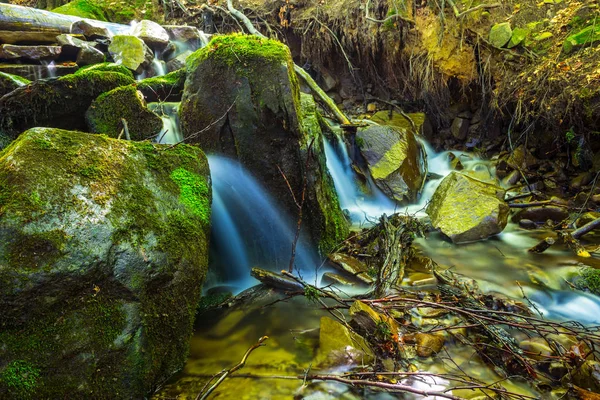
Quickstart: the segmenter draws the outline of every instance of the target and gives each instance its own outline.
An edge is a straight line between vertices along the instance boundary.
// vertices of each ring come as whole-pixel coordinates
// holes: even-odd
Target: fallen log
[[[78,17],[60,14],[49,11],[15,5],[0,3],[0,25],[4,31],[29,31],[44,32],[69,33],[72,22],[84,20],[94,25],[103,27],[113,34],[126,34],[130,32],[130,26]]]
[[[589,252],[579,243],[578,239],[584,235],[597,228],[600,227],[600,218],[598,218],[572,232],[562,231],[557,234],[562,243],[566,244],[577,256],[586,258],[590,256]],[[533,247],[529,249],[529,252],[541,253],[554,244],[554,239],[550,244],[549,238],[545,238]]]

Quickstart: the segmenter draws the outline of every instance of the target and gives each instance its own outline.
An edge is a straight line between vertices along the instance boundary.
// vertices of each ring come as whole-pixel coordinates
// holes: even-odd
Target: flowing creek
[[[318,309],[303,296],[271,304],[276,297],[268,296],[248,299],[230,309],[202,315],[196,323],[195,333],[191,340],[190,353],[185,369],[162,388],[154,399],[194,399],[211,376],[238,363],[245,352],[263,335],[270,336],[266,344],[251,355],[243,369],[224,381],[214,393],[221,399],[286,399],[291,398],[322,399],[368,399],[422,398],[414,395],[399,397],[365,390],[358,396],[343,384],[322,382],[303,387],[301,380],[283,378],[303,375],[310,366],[319,343],[318,327],[320,318],[328,314]],[[570,251],[556,247],[539,256],[526,251],[545,235],[543,231],[526,231],[510,223],[503,233],[486,241],[454,246],[435,232],[415,242],[417,249],[440,264],[476,281],[482,291],[523,300],[523,292],[545,317],[559,321],[574,320],[587,325],[600,324],[600,298],[570,289],[564,278],[577,273],[578,261]],[[238,292],[258,282],[249,276],[249,267],[258,266],[277,271],[287,266],[295,223],[279,209],[275,201],[239,163],[220,155],[209,155],[213,186],[212,227],[209,277],[204,293],[216,293],[220,290]],[[324,142],[328,168],[334,180],[342,206],[349,214],[356,228],[373,223],[384,213],[405,212],[423,217],[426,204],[444,175],[450,172],[448,152],[436,153],[424,142],[429,172],[438,179],[429,179],[417,204],[401,208],[376,189],[363,193],[352,170],[346,145],[339,139]],[[445,354],[419,363],[419,369],[433,373],[451,373],[460,370],[485,382],[494,382],[500,377],[481,361],[473,349],[456,342],[446,342]],[[297,259],[304,279],[312,283],[323,271],[317,253],[301,239]],[[181,140],[176,118],[177,102],[163,109],[166,133],[161,135],[161,143],[173,143]],[[443,378],[430,378],[402,382],[416,387],[441,390],[449,384]],[[523,381],[507,380],[502,384],[508,390],[533,396],[539,395]],[[488,171],[486,163],[456,152],[467,170]],[[404,278],[407,288],[424,274],[414,273]],[[348,365],[321,372],[337,373],[345,371]],[[593,258],[586,261],[588,265],[598,264]],[[257,379],[246,374],[271,377]],[[587,240],[600,241],[592,234]]]

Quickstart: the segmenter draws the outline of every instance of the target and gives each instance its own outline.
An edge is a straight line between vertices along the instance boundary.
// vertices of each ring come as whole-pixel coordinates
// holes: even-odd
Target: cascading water
[[[213,193],[211,246],[210,263],[213,276],[209,277],[209,285],[223,282],[241,289],[248,287],[254,281],[249,275],[250,268],[255,266],[266,269],[275,270],[287,269],[291,254],[291,248],[295,235],[295,224],[276,203],[257,180],[238,162],[223,156],[209,155]],[[316,269],[319,265],[319,258],[316,252],[301,235],[297,248],[294,265],[303,278],[314,282],[316,275]]]
[[[183,140],[183,136],[179,128],[179,107],[180,103],[176,102],[163,102],[159,103],[148,103],[148,108],[155,113],[160,116],[163,122],[163,127],[156,140],[158,143],[165,144],[173,144],[181,142]]]

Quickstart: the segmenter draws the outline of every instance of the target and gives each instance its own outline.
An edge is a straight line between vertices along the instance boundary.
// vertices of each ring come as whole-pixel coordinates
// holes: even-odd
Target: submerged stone
[[[421,159],[418,145],[414,134],[408,129],[403,129],[387,126],[373,126],[359,130],[356,136],[356,142],[368,166],[370,172],[377,186],[389,197],[401,203],[409,203],[415,201],[423,180],[421,168]]]
[[[298,215],[298,207],[293,197],[300,200],[304,187],[303,183],[306,176],[305,202],[303,212],[305,225],[322,251],[327,252],[346,237],[348,227],[339,205],[333,183],[326,167],[320,128],[314,124],[316,110],[302,105],[297,81],[289,49],[280,42],[244,35],[217,36],[205,47],[187,58],[187,77],[180,110],[183,135],[191,142],[198,143],[206,152],[217,152],[239,160],[280,202],[294,221]]]
[[[91,132],[107,134],[110,137],[117,138],[123,127],[121,119],[125,119],[131,140],[150,140],[155,138],[161,130],[163,125],[161,118],[147,108],[142,93],[132,86],[124,86],[100,95],[96,100],[94,100],[85,114],[87,124]]]
[[[183,145],[172,148],[144,143],[115,140],[98,135],[48,128],[34,128],[24,133],[0,155],[0,318],[0,398],[91,398],[142,399],[184,365],[201,287],[207,268],[210,209],[210,180],[207,160],[199,148]],[[8,376],[19,376],[23,384],[15,385]]]
[[[426,210],[433,226],[447,236],[455,243],[460,243],[484,239],[501,232],[507,224],[509,208],[503,200],[505,191],[496,185],[480,181],[458,172],[451,172],[439,185]]]
[[[86,130],[85,112],[96,97],[103,93],[121,86],[132,84],[134,80],[120,73],[112,72],[86,71],[85,73],[69,75],[52,81],[36,81],[26,86],[19,88],[0,98],[0,133],[12,139],[16,138],[20,133],[29,128],[39,126]]]
[[[324,366],[355,365],[353,364],[365,365],[374,360],[373,353],[365,339],[337,321],[327,317],[322,317],[320,321],[319,350],[316,362],[317,365]]]

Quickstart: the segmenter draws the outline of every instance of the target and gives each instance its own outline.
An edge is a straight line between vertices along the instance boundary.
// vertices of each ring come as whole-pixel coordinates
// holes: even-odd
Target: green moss
[[[592,46],[600,42],[600,23],[596,23],[589,26],[567,37],[563,44],[563,54],[569,54],[579,48],[586,46]]]
[[[180,98],[183,91],[186,78],[186,70],[182,68],[162,76],[147,78],[137,83],[137,87],[149,101],[159,100],[164,101]]]
[[[0,380],[7,386],[9,393],[17,398],[29,398],[35,393],[40,375],[40,370],[30,363],[23,360],[15,360],[8,364],[0,374]]]
[[[54,9],[52,11],[56,13],[61,14],[75,16],[85,18],[93,19],[103,21],[107,21],[107,18],[104,9],[95,2],[87,0],[74,0],[64,5]]]
[[[579,277],[575,281],[575,287],[580,290],[587,291],[595,295],[600,296],[600,270],[589,267],[584,267],[579,270]]]
[[[209,224],[210,206],[208,199],[208,187],[204,179],[198,175],[188,171],[182,167],[172,171],[171,178],[178,186],[180,190],[180,201],[195,215],[200,218],[205,224]]]
[[[253,35],[233,34],[231,35],[215,36],[208,45],[198,50],[189,56],[186,60],[186,66],[188,71],[197,68],[198,65],[209,57],[213,60],[219,61],[230,67],[235,67],[240,74],[247,75],[251,69],[244,63],[256,61],[262,64],[268,63],[283,64],[288,63],[291,57],[289,50],[284,44],[274,40],[261,38]]]
[[[105,63],[96,64],[83,67],[77,70],[74,74],[78,75],[88,72],[95,71],[118,72],[132,79],[135,77],[132,72],[124,66],[120,64],[112,63],[105,62]]]

